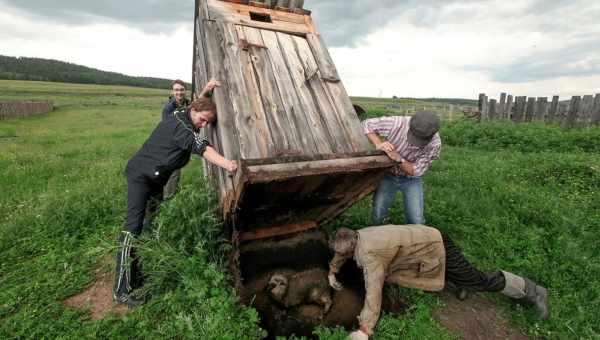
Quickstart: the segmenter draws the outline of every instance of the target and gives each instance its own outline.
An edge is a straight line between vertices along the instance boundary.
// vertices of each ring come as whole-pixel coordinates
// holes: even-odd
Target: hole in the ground
[[[240,293],[242,302],[257,309],[261,317],[262,326],[269,332],[269,337],[297,335],[311,337],[315,327],[319,325],[332,326],[340,325],[349,330],[357,328],[357,318],[364,302],[364,284],[362,272],[353,261],[348,261],[341,269],[337,279],[345,285],[341,291],[335,291],[329,287],[327,279],[328,263],[332,255],[327,246],[327,236],[323,231],[314,230],[289,237],[282,237],[275,239],[253,241],[240,246],[240,263],[243,286]],[[399,312],[406,306],[387,296],[383,300],[384,308],[392,312]]]

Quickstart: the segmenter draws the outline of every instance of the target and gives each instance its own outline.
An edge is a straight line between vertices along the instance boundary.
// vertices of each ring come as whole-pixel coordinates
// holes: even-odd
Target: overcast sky
[[[482,91],[496,98],[502,90],[518,95],[537,96],[594,94],[600,91],[600,1],[594,0],[379,0],[307,0],[305,8],[311,9],[320,32],[324,37],[349,93],[356,96],[448,97],[475,98]],[[193,0],[114,0],[92,1],[70,0],[0,0],[0,54],[57,59],[124,74],[191,80],[193,29]]]

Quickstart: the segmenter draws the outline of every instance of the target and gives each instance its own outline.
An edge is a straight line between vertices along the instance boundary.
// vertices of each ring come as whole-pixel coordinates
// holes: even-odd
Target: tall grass
[[[163,203],[154,226],[137,242],[148,278],[145,290],[150,298],[147,304],[123,317],[113,315],[101,321],[91,321],[88,312],[67,308],[60,302],[82,291],[94,278],[94,269],[115,251],[115,239],[124,218],[126,185],[122,173],[126,160],[136,151],[160,118],[160,106],[166,99],[166,91],[99,86],[0,81],[0,99],[53,99],[59,104],[56,111],[46,116],[0,122],[0,314],[0,338],[147,338],[258,339],[266,333],[259,328],[256,310],[238,305],[225,264],[228,246],[221,238],[213,195],[202,179],[199,161],[194,159],[184,170],[182,189],[174,199]],[[600,163],[598,130],[564,131],[554,127],[528,124],[458,122],[444,126],[442,155],[425,177],[427,223],[449,233],[474,263],[486,270],[501,268],[530,277],[551,288],[552,317],[546,322],[537,321],[533,310],[496,296],[501,311],[528,334],[552,339],[599,338],[600,257],[597,250],[600,245]],[[413,307],[402,317],[384,315],[376,329],[377,339],[439,339],[454,338],[430,316],[441,301],[434,295],[408,290],[399,290]],[[345,226],[358,228],[370,225],[370,199],[362,200],[326,228]],[[320,328],[315,333],[326,339],[343,339],[345,330]],[[399,199],[392,208],[391,217],[393,223],[404,223],[402,203]],[[371,111],[371,116],[385,113]]]

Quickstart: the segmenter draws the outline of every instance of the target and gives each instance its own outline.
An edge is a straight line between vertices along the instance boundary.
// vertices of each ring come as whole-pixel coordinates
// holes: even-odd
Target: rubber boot
[[[118,240],[120,248],[116,256],[116,263],[115,280],[113,288],[113,300],[119,303],[126,304],[129,308],[133,308],[142,304],[144,301],[133,294],[132,279],[132,270],[134,259],[132,256],[132,242],[134,238],[133,234],[126,231],[122,231]]]
[[[531,304],[536,308],[539,317],[544,320],[548,319],[549,315],[548,300],[548,290],[545,288],[526,278],[521,277],[511,273],[502,271],[506,284],[501,293],[512,298],[526,301]]]
[[[542,320],[547,320],[549,316],[548,299],[548,290],[545,288],[526,278],[525,279],[526,291],[526,295],[525,299],[530,303],[537,309],[538,315]]]

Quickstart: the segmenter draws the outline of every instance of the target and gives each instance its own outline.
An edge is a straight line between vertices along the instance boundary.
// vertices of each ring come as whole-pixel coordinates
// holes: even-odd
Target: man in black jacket
[[[123,230],[119,237],[120,248],[116,258],[116,274],[113,295],[114,300],[120,303],[125,303],[131,307],[141,304],[143,300],[131,294],[141,273],[136,269],[138,260],[132,247],[132,241],[142,232],[145,213],[147,207],[151,201],[155,204],[160,201],[163,188],[173,172],[180,169],[188,163],[192,154],[197,154],[206,160],[231,172],[237,171],[237,163],[221,156],[211,145],[208,141],[200,136],[199,129],[216,120],[216,107],[209,98],[203,97],[194,101],[187,110],[180,110],[175,112],[173,118],[161,121],[139,151],[129,161],[125,171],[128,184],[127,202],[128,200],[127,215]]]
[[[162,114],[162,120],[170,119],[175,117],[174,114],[179,111],[186,110],[190,103],[186,96],[186,84],[181,80],[177,79],[171,83],[171,95],[168,102],[164,106]],[[181,170],[175,170],[165,185],[163,191],[163,199],[171,199],[177,192],[180,180]],[[218,81],[211,79],[207,84],[199,96],[209,98],[213,90],[220,85]]]

